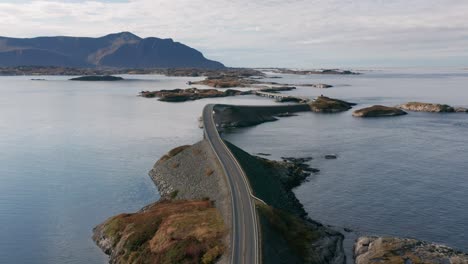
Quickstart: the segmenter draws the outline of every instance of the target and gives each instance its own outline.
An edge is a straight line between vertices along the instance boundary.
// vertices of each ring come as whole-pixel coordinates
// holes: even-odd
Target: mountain
[[[124,32],[97,38],[75,37],[41,37],[26,39],[0,37],[0,67],[25,66],[51,66],[74,67],[108,67],[133,68],[224,68],[224,65],[218,62],[206,59],[201,52],[171,39],[149,38],[141,38],[129,32]]]

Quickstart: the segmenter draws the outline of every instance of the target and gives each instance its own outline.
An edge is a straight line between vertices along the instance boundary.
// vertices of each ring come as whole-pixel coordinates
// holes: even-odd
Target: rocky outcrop
[[[460,107],[456,107],[455,110],[455,112],[460,113],[468,113],[468,108]]]
[[[269,205],[259,204],[258,208],[260,223],[261,221],[263,263],[299,263],[330,264],[344,264],[345,258],[342,243],[344,237],[340,233],[332,230],[313,220],[309,217],[296,197],[292,189],[307,179],[313,169],[306,165],[310,158],[284,158],[284,161],[274,161],[252,156],[232,144],[226,143],[244,170],[249,180],[255,195],[267,203]]]
[[[204,85],[216,88],[222,88],[243,87],[250,87],[254,84],[258,84],[261,82],[251,79],[249,79],[238,76],[216,76],[212,77],[208,77],[207,79],[200,81],[196,82],[192,82],[189,84]]]
[[[446,246],[410,239],[387,237],[360,237],[355,244],[355,264],[362,264],[384,263],[393,264],[438,264],[442,263],[451,264],[468,264],[468,255],[457,251]]]
[[[307,85],[305,86],[309,86],[322,89],[331,88],[334,86],[326,84],[320,83],[318,84]]]
[[[96,75],[92,76],[85,76],[69,79],[72,81],[121,81],[125,79],[121,77],[112,76],[108,75],[99,76],[101,75]]]
[[[181,102],[197,100],[205,98],[212,98],[233,96],[250,94],[250,91],[246,92],[235,90],[229,89],[224,91],[220,91],[216,89],[205,89],[189,88],[187,89],[175,89],[171,90],[149,91],[144,91],[140,92],[140,96],[147,98],[159,97],[159,101],[172,102]]]
[[[310,103],[309,104],[310,108],[313,112],[330,113],[334,113],[346,111],[352,108],[352,106],[356,105],[356,104],[340,100],[327,97],[323,96],[319,96],[318,98]]]
[[[158,160],[149,174],[156,185],[161,196],[160,201],[146,207],[134,214],[122,214],[111,218],[95,228],[93,238],[102,250],[110,256],[110,263],[228,263],[230,242],[228,228],[231,224],[231,211],[230,196],[225,177],[215,155],[206,141],[202,141],[194,145],[187,145],[178,147],[170,151]]]
[[[292,86],[279,86],[277,87],[267,87],[259,89],[259,90],[263,92],[276,93],[284,91],[291,91],[296,89],[296,87]]]
[[[437,113],[444,112],[448,113],[452,112],[456,112],[454,108],[448,105],[444,104],[434,104],[430,103],[414,102],[408,102],[410,103],[403,104],[398,106],[399,108],[410,111],[425,112],[439,112]]]
[[[104,252],[110,256],[110,263],[214,263],[221,257],[225,250],[224,239],[226,232],[222,217],[210,201],[178,201],[164,200],[146,207],[139,212],[131,214],[122,214],[111,218],[94,229],[93,239]]]
[[[307,104],[286,105],[270,106],[244,106],[222,105],[218,104],[215,108],[216,113],[215,120],[221,129],[225,128],[244,127],[257,125],[265,122],[269,122],[279,120],[274,116],[277,116],[286,113],[289,115],[293,113],[300,112],[311,111]]]
[[[285,74],[307,75],[318,74],[340,75],[356,75],[361,74],[361,73],[349,71],[349,70],[332,69],[312,70],[303,70],[283,69],[273,69],[273,72]]]
[[[375,105],[373,106],[357,110],[353,112],[353,116],[358,117],[385,117],[398,116],[404,115],[408,114],[404,111],[398,108],[394,107],[390,107],[379,105]]]

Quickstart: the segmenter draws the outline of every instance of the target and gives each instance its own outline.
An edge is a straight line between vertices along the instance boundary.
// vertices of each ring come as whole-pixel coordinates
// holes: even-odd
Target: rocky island
[[[86,76],[78,77],[70,79],[72,81],[123,81],[124,79],[125,78],[108,75],[101,76],[99,75],[93,75],[91,76]]]
[[[379,105],[375,105],[373,106],[357,110],[353,112],[353,116],[358,117],[385,117],[398,116],[404,115],[408,114],[404,111],[398,108],[394,107],[390,107]]]
[[[298,70],[279,68],[281,69],[275,68],[277,69],[271,69],[276,73],[286,74],[307,75],[318,74],[339,75],[358,75],[362,73],[354,72],[349,70],[331,69],[311,70]]]
[[[330,113],[334,113],[346,111],[352,108],[352,107],[357,104],[323,96],[318,96],[317,99],[309,103],[310,107],[313,112]]]
[[[158,97],[159,101],[172,102],[180,102],[197,100],[205,98],[209,98],[224,97],[242,95],[251,94],[251,91],[244,92],[236,90],[229,89],[224,91],[220,91],[216,89],[205,89],[189,88],[187,89],[175,89],[171,90],[149,91],[144,91],[140,92],[140,96],[147,98],[151,98]]]
[[[384,263],[395,264],[400,263],[405,264],[409,263],[416,264],[438,264],[442,263],[453,264],[464,264],[468,263],[468,254],[463,253],[442,245],[411,239],[388,237],[362,237],[357,240],[354,251],[356,264],[371,264]]]
[[[188,84],[193,85],[204,85],[216,88],[222,88],[243,87],[250,87],[254,84],[258,84],[262,82],[260,82],[252,79],[242,78],[244,77],[221,76],[218,76],[214,77],[209,77],[204,80],[196,82],[191,82]]]

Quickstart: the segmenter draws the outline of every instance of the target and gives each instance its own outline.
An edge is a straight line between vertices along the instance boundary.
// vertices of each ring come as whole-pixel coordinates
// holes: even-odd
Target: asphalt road
[[[231,193],[232,205],[232,225],[231,264],[243,263],[248,264],[256,264],[260,262],[259,249],[259,236],[257,228],[258,227],[256,210],[249,183],[247,178],[241,167],[231,152],[225,144],[218,133],[214,119],[214,105],[206,105],[203,111],[203,120],[205,139],[208,140],[211,146],[218,158],[224,170]]]

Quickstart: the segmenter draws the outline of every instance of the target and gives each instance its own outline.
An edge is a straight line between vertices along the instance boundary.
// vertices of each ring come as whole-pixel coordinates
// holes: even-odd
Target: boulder
[[[375,105],[373,106],[357,110],[353,112],[353,116],[358,117],[385,117],[396,116],[404,115],[408,114],[404,111],[398,108],[394,107],[390,107],[379,105]]]

